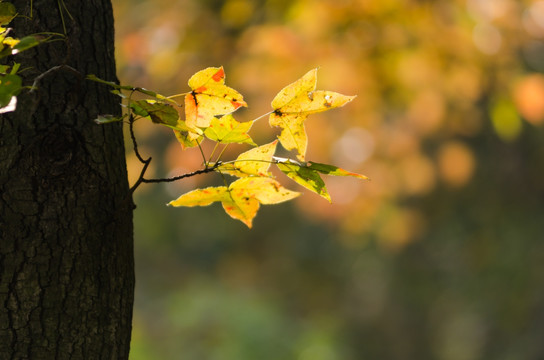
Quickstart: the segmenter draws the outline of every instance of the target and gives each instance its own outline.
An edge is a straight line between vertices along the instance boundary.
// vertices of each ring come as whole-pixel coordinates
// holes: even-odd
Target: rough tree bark
[[[36,79],[37,90],[20,93],[17,111],[0,116],[0,359],[128,359],[133,299],[134,275],[132,239],[132,200],[128,188],[121,123],[98,126],[92,121],[99,114],[120,114],[119,102],[106,87],[83,79],[87,73],[109,80],[116,80],[113,44],[113,18],[110,0],[33,0],[31,15],[29,0],[14,0],[14,4],[21,16],[11,23],[16,37],[41,32],[64,32],[61,11],[65,22],[67,40],[45,44],[16,56],[13,60],[20,62],[25,83],[30,86]]]

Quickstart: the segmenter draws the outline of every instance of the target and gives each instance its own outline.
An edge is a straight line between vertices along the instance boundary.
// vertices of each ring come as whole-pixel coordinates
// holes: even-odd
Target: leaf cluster
[[[62,35],[54,33],[42,33],[25,36],[19,39],[11,36],[11,29],[6,26],[18,15],[15,7],[12,3],[0,1],[0,59],[17,54],[37,46],[42,43],[51,41],[56,37]],[[21,77],[17,74],[21,65],[17,62],[10,65],[0,65],[0,113],[10,112],[16,110],[17,96],[23,88]]]
[[[272,111],[251,121],[239,122],[234,117],[234,112],[247,105],[240,93],[225,84],[225,73],[223,67],[211,67],[195,73],[188,81],[190,91],[168,97],[143,88],[121,85],[100,79],[93,75],[86,76],[90,80],[113,87],[112,92],[124,99],[125,114],[120,117],[101,115],[95,121],[100,124],[128,120],[136,155],[143,164],[141,175],[133,189],[143,182],[175,181],[188,176],[214,171],[222,174],[225,185],[192,190],[167,204],[173,206],[206,206],[219,201],[227,214],[251,227],[260,205],[276,204],[296,198],[300,193],[285,188],[270,172],[271,165],[275,165],[280,171],[299,184],[331,202],[331,199],[321,175],[346,176],[367,179],[364,175],[353,173],[332,165],[306,161],[307,138],[304,121],[312,114],[340,107],[353,100],[355,96],[348,96],[329,91],[316,90],[317,69],[313,69],[278,93],[271,103]],[[151,158],[145,159],[139,154],[133,130],[134,121],[144,118],[172,129],[183,149],[198,148],[203,158],[203,168],[195,172],[168,179],[146,179],[144,175]],[[273,142],[261,145],[256,144],[249,134],[252,125],[264,116],[269,116],[269,126],[281,128],[281,132]],[[223,155],[227,147],[232,143],[249,145],[253,148],[239,154],[234,160],[224,160]],[[287,150],[295,152],[297,160],[275,156],[278,143]],[[200,143],[206,140],[216,142],[211,154],[205,155]],[[144,99],[136,100],[132,97],[136,93],[144,95]],[[237,177],[229,184],[225,175]],[[183,98],[183,103],[178,104],[178,98]]]

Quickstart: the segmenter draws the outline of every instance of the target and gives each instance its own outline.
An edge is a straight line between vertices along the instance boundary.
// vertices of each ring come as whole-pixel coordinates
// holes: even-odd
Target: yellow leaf
[[[279,109],[287,105],[300,95],[304,95],[310,92],[315,90],[317,79],[317,68],[308,72],[302,77],[293,83],[287,86],[280,91],[273,100],[271,104],[273,109]]]
[[[307,138],[304,126],[304,122],[309,114],[321,112],[342,106],[354,99],[356,96],[348,96],[329,91],[316,91],[315,89],[317,78],[317,69],[313,69],[304,75],[303,77],[281,90],[271,103],[274,110],[271,114],[269,120],[270,125],[280,127],[282,131],[279,137],[278,137],[283,147],[289,150],[295,149],[298,153],[297,157],[303,161],[305,157],[307,145]]]
[[[342,106],[354,99],[357,96],[348,96],[330,91],[313,91],[293,99],[294,100],[277,110],[282,114],[306,114],[306,115],[325,111]]]
[[[297,157],[302,161],[304,161],[308,141],[304,125],[307,115],[291,114],[281,114],[271,113],[269,121],[270,125],[278,127],[282,129],[278,138],[282,145],[287,150],[291,150],[296,149],[298,153]]]
[[[277,140],[272,142],[249,150],[239,155],[233,163],[228,163],[218,166],[216,170],[220,172],[240,177],[253,176],[272,176],[268,171],[272,162],[272,159],[277,146]]]
[[[229,200],[221,202],[226,213],[233,218],[241,221],[245,224],[250,228],[252,227],[252,222],[256,215],[260,206],[259,200],[251,197],[244,197],[232,196]]]
[[[285,188],[277,181],[271,178],[263,177],[246,177],[236,181],[229,186],[229,190],[232,196],[245,197],[255,197],[262,205],[276,204],[290,200],[300,195],[300,193],[289,190]]]
[[[199,144],[202,140],[202,136],[199,135],[192,132],[176,130],[174,130],[174,132],[175,136],[180,143],[183,149],[188,148],[195,147],[199,145]]]
[[[180,196],[179,198],[168,203],[169,206],[177,206],[175,207],[184,206],[188,207],[201,206],[205,206],[209,205],[214,202],[221,201],[226,201],[230,198],[226,186],[221,186],[219,187],[210,187],[203,189],[197,189],[189,192]]]
[[[247,177],[238,180],[230,184],[228,188],[224,186],[201,189],[194,190],[182,195],[177,199],[170,202],[168,205],[175,206],[207,206],[214,202],[221,202],[223,207],[227,214],[233,218],[241,221],[250,228],[261,204],[275,204],[293,199],[299,195],[299,193],[291,191],[285,188],[274,179],[261,177]]]
[[[222,204],[224,209],[230,216],[243,222],[250,228],[252,227],[252,222],[261,204],[275,204],[290,200],[300,195],[300,193],[291,191],[285,188],[274,179],[262,177],[246,177],[233,182],[229,187],[230,201],[224,201]]]
[[[225,74],[222,66],[218,68],[208,68],[198,72],[191,77],[188,83],[193,91],[185,96],[185,103],[186,121],[189,126],[195,126],[203,128],[207,128],[214,117],[220,115],[225,115],[231,113],[240,107],[248,105],[243,99],[242,95],[235,90],[225,85]]]
[[[250,129],[254,122],[254,121],[245,122],[241,123],[235,120],[231,114],[222,116],[221,118],[213,118],[208,128],[206,128],[205,133],[206,137],[214,141],[226,144],[231,143],[245,143],[256,146],[256,145],[247,133]]]

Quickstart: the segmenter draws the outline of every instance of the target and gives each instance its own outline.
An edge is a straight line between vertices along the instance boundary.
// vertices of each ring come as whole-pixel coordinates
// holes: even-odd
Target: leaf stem
[[[199,143],[198,139],[195,139],[196,143],[197,142],[199,150],[201,154],[203,161],[205,165],[206,166],[207,166],[206,157],[201,146],[200,141]]]
[[[212,161],[213,156],[219,145],[219,142],[216,142],[214,147],[209,157],[208,162],[209,163],[213,162]]]
[[[217,162],[220,162],[222,156],[226,150],[229,144],[225,144],[225,145],[221,151],[217,158]]]
[[[255,121],[254,122],[261,119],[262,118],[263,118],[273,113],[276,110],[273,110],[269,112],[262,115],[258,117],[251,121]]]
[[[173,95],[167,97],[167,99],[171,99],[184,96],[190,93],[191,92],[184,92],[186,93],[182,93]]]

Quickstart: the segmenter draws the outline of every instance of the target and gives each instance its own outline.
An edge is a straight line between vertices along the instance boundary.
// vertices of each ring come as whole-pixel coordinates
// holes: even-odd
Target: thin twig
[[[133,112],[130,112],[129,119],[129,130],[131,138],[133,145],[133,149],[136,156],[139,161],[144,164],[148,163],[151,161],[151,157],[146,160],[144,160],[140,153],[138,149],[138,145],[136,139],[134,129],[134,117],[132,113]]]
[[[195,139],[196,142],[200,151],[202,158],[204,163],[207,164],[206,162],[207,160],[200,143],[198,140],[199,139]]]
[[[134,184],[130,189],[130,194],[133,194],[136,189],[144,180],[145,173],[147,169],[151,162],[152,158],[151,157],[144,159],[141,155],[138,149],[138,146],[134,130],[134,117],[131,111],[129,117],[129,130],[134,152],[138,160],[144,165],[141,170],[140,174],[137,180]]]
[[[30,91],[31,93],[35,91],[38,87],[38,83],[46,76],[56,71],[64,69],[75,74],[76,75],[81,79],[83,79],[83,76],[79,71],[68,65],[59,65],[51,68],[46,71],[35,78],[32,87]]]
[[[205,168],[188,173],[173,177],[169,178],[165,178],[149,179],[141,178],[141,182],[146,183],[155,183],[168,182],[172,182],[185,178],[194,176],[211,172],[215,171],[215,169],[222,163],[218,162],[209,167],[205,167]]]

